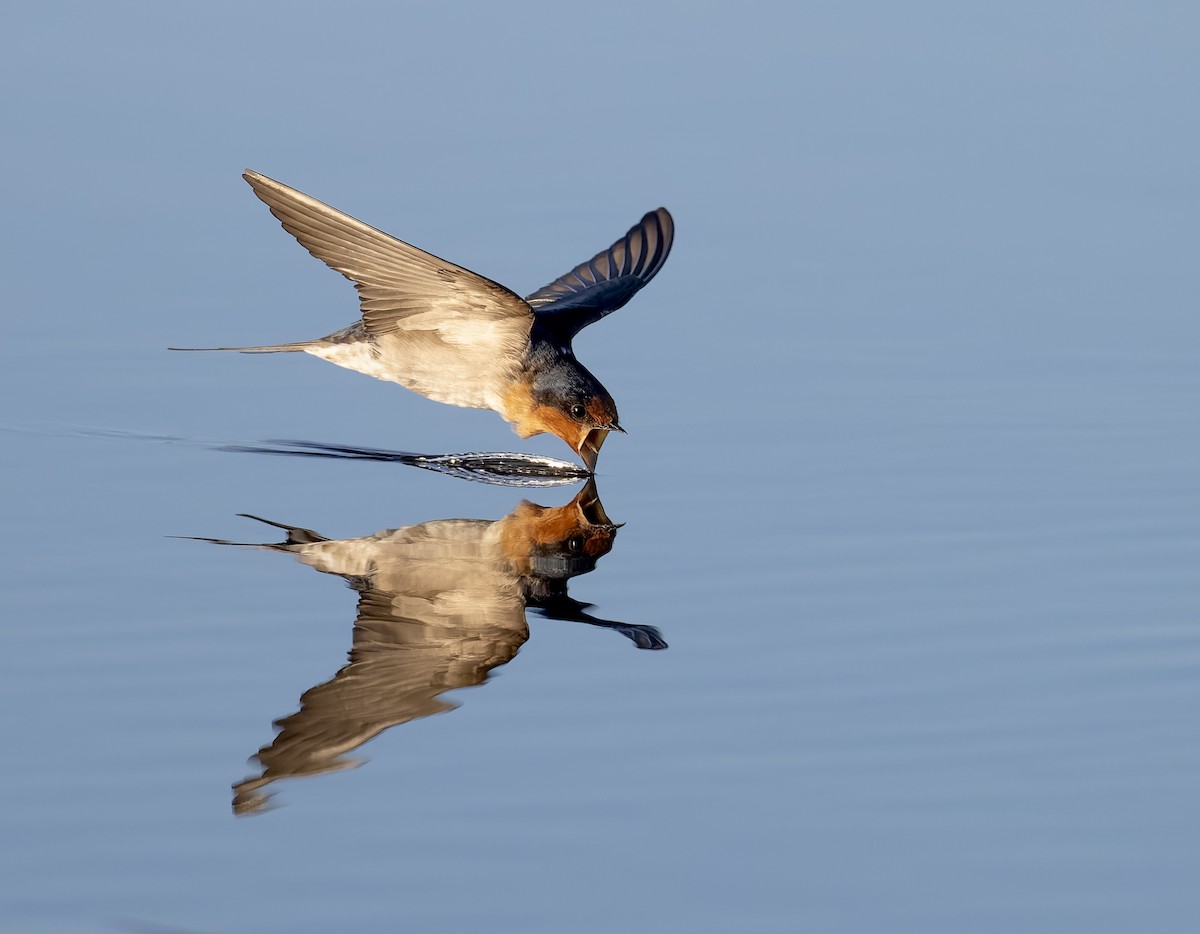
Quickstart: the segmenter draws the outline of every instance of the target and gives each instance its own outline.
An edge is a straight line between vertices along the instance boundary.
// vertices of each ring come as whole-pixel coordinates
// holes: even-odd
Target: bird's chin
[[[578,451],[589,471],[594,472],[601,447],[609,433],[609,429],[603,428],[594,428],[586,434],[580,444]]]

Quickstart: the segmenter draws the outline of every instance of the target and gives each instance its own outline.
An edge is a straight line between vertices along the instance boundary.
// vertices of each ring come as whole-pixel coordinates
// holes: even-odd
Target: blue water
[[[978,20],[936,7],[743,16],[727,11],[615,9],[593,16],[525,7],[520,29],[501,14],[371,10],[339,22],[300,7],[273,26],[221,5],[197,10],[23,12],[6,60],[13,145],[4,153],[6,338],[0,348],[0,471],[6,491],[0,555],[0,729],[9,758],[0,779],[0,929],[18,931],[633,931],[1192,932],[1198,918],[1200,727],[1200,332],[1194,304],[1197,126],[1186,118],[1197,71],[1192,12],[1019,7]],[[392,464],[220,451],[273,438],[426,453],[499,450],[568,457],[556,439],[518,440],[493,413],[450,408],[305,356],[169,355],[168,344],[303,340],[353,321],[354,291],[294,244],[237,178],[246,163],[524,292],[534,289],[606,244],[659,202],[674,211],[679,239],[664,272],[625,309],[579,336],[577,352],[616,397],[629,436],[610,436],[599,461],[598,496],[616,529],[589,571],[568,579],[568,615],[656,630],[669,648],[639,651],[628,632],[506,607],[454,633],[418,614],[378,630],[397,642],[344,706],[316,704],[354,645],[359,592],[289,554],[186,539],[282,542],[282,531],[235,515],[244,512],[343,541],[426,523],[440,534],[569,504],[580,486],[513,490]],[[339,753],[358,767],[279,778],[238,817],[231,786],[261,773],[254,756],[303,705],[331,730],[401,723]],[[463,603],[480,607],[510,584],[485,560]],[[561,570],[567,558],[550,548],[538,567]]]

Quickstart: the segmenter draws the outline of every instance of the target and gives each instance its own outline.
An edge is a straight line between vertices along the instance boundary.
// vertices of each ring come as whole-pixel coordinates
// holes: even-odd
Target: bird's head
[[[601,447],[610,431],[624,431],[619,424],[615,402],[598,380],[571,356],[560,356],[533,369],[528,387],[528,399],[520,408],[526,411],[513,413],[516,417],[505,414],[514,422],[517,433],[525,437],[542,432],[554,433],[578,453],[590,471],[594,471]]]
[[[611,431],[625,431],[617,420],[617,405],[604,387],[593,378],[592,385],[581,385],[559,393],[554,390],[548,397],[545,413],[549,429],[578,452],[589,471],[594,471],[600,456],[600,446]]]
[[[586,400],[578,399],[565,408],[570,422],[561,433],[555,432],[576,450],[589,470],[594,472],[601,447],[610,431],[625,431],[619,425],[615,404],[601,386],[600,392]]]

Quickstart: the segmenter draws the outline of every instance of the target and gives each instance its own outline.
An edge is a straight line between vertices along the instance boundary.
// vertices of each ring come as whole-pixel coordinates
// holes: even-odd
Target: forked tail
[[[202,348],[188,347],[169,347],[168,350],[190,352],[231,351],[249,353],[304,352],[311,344],[311,342],[296,342],[287,344],[252,346],[230,347],[206,347]]]

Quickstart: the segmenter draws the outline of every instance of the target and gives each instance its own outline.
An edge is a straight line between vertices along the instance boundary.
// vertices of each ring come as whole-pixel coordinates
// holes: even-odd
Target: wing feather
[[[624,305],[655,276],[665,262],[673,243],[674,231],[673,218],[664,207],[648,213],[621,238],[608,248],[527,297],[526,301],[533,309],[538,322],[568,338],[583,328]]]

